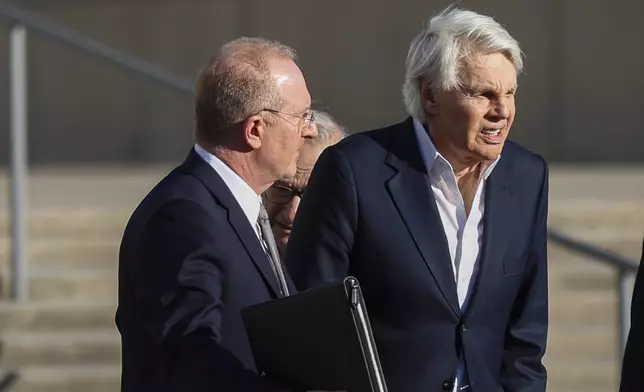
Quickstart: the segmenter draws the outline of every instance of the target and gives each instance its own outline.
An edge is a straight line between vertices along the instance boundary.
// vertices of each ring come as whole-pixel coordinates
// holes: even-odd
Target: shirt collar
[[[413,121],[415,134],[423,161],[429,174],[437,160],[441,161],[449,167],[453,171],[451,164],[438,152],[426,129],[418,120],[414,118]],[[487,180],[500,159],[500,155],[493,161],[484,162],[484,170],[482,173],[482,179]]]
[[[248,183],[219,158],[207,151],[199,145],[195,144],[194,148],[198,155],[217,172],[229,189],[247,217],[252,226],[255,227],[259,214],[261,202],[261,196],[256,193]]]

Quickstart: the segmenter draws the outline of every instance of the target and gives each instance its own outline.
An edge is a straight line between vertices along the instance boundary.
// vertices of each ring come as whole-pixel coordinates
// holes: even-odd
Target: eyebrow
[[[466,89],[473,92],[481,92],[490,91],[497,92],[498,90],[493,86],[489,84],[482,84],[478,85],[474,85]],[[515,85],[507,89],[507,91],[512,92],[517,90],[518,88],[518,84],[515,84]]]

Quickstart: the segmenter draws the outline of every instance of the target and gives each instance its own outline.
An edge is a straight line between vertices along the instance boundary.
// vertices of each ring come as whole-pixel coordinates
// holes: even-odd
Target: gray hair
[[[425,82],[429,84],[433,91],[458,91],[462,86],[459,73],[465,61],[471,60],[474,56],[495,53],[503,53],[513,64],[519,74],[523,68],[522,53],[518,43],[500,24],[488,16],[450,6],[439,14],[433,17],[422,31],[411,42],[407,56],[405,80],[402,88],[405,106],[409,114],[421,122],[425,122],[425,114],[421,98],[421,83]]]
[[[325,112],[317,110],[313,110],[315,117],[315,122],[318,132],[318,136],[314,140],[315,142],[326,143],[333,139],[334,137],[338,136],[342,139],[349,135],[345,127],[341,125],[329,114]]]
[[[286,104],[271,78],[267,62],[270,58],[285,58],[296,62],[296,54],[295,50],[281,43],[261,38],[253,38],[241,37],[222,46],[216,56],[210,59],[200,71],[196,83],[195,116],[195,136],[197,141],[219,145],[224,137],[223,130],[266,108],[279,110]]]

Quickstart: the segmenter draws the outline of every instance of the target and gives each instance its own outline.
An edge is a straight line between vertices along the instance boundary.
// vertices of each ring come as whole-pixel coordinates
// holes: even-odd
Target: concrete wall
[[[312,94],[334,115],[356,132],[400,120],[405,116],[400,95],[404,58],[409,41],[431,14],[447,5],[448,1],[406,0],[307,0],[215,0],[61,1],[26,0],[20,3],[37,14],[192,79],[201,63],[221,44],[239,35],[260,35],[282,41],[297,48]],[[644,161],[644,127],[640,116],[644,105],[644,52],[641,43],[644,39],[644,3],[633,0],[612,0],[609,6],[602,0],[482,0],[465,2],[466,7],[495,16],[519,40],[527,57],[526,74],[520,78],[518,113],[511,137],[555,161]],[[30,128],[29,144],[33,163],[72,162],[143,162],[181,160],[191,144],[192,122],[192,97],[156,84],[50,38],[34,33],[29,36]],[[0,139],[8,140],[7,65],[0,62],[0,118],[7,119],[0,124]],[[0,53],[7,54],[7,28],[0,29]],[[0,143],[0,162],[7,159],[7,143]]]

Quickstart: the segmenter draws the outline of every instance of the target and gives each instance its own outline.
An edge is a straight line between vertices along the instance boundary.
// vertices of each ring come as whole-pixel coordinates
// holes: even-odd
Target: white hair
[[[462,87],[459,72],[465,61],[471,60],[475,56],[502,52],[513,64],[518,74],[523,70],[522,53],[518,43],[500,24],[488,16],[450,6],[439,14],[431,18],[428,24],[411,42],[406,61],[406,70],[403,91],[404,103],[409,114],[421,122],[425,121],[425,114],[421,97],[421,83],[428,83],[433,92],[458,90]]]
[[[318,132],[318,136],[313,140],[317,142],[326,143],[335,138],[336,136],[343,140],[348,134],[346,128],[338,123],[330,114],[319,110],[313,110],[315,117],[315,121]]]

